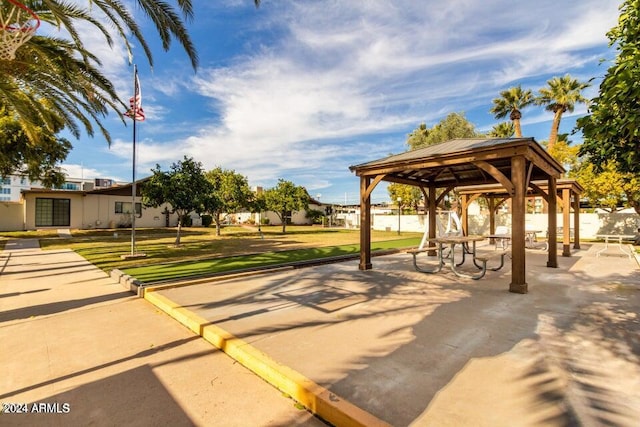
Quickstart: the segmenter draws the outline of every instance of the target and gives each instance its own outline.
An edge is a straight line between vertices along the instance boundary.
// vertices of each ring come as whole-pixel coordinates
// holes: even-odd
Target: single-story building
[[[132,207],[132,184],[85,191],[34,189],[22,190],[23,216],[23,229],[28,230],[51,227],[59,227],[81,229],[130,227]],[[137,186],[135,199],[136,227],[166,227],[177,226],[178,216],[171,213],[168,205],[157,208],[143,208],[141,203],[140,186]]]
[[[34,188],[21,190],[21,198],[19,202],[0,202],[0,231],[16,231],[48,228],[101,229],[126,228],[131,227],[131,215],[133,202],[135,205],[135,226],[142,228],[175,227],[178,222],[178,215],[172,212],[169,204],[156,208],[142,207],[140,188],[145,180],[137,181],[135,203],[132,199],[132,184],[118,185],[110,187],[87,190],[65,190]],[[290,224],[311,224],[304,211],[292,212]],[[270,224],[278,225],[281,221],[274,212],[264,212],[261,217],[270,219]],[[236,222],[244,222],[252,216],[259,218],[258,214],[247,214],[245,219],[242,214],[236,214],[235,218]],[[312,199],[309,208],[323,210],[325,206]],[[200,217],[192,212],[193,225],[200,225]]]

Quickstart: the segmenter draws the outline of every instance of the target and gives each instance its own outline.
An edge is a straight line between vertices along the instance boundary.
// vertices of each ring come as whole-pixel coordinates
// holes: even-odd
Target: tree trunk
[[[182,220],[180,215],[178,221],[178,222],[176,239],[174,245],[175,247],[179,247],[180,245],[181,232]]]
[[[515,119],[517,120],[513,120],[514,128],[514,136],[518,138],[522,138],[521,122],[520,119]]]
[[[631,207],[635,210],[638,215],[640,215],[640,202],[637,201],[630,198],[629,199]]]
[[[560,123],[563,112],[563,109],[557,109],[554,113],[554,117],[548,142],[547,151],[551,150],[557,141]]]
[[[286,211],[283,211],[281,215],[282,227],[282,233],[284,234],[286,231]]]
[[[221,225],[220,214],[217,212],[216,212],[212,215],[214,215],[216,226],[216,234],[217,236],[221,236]]]

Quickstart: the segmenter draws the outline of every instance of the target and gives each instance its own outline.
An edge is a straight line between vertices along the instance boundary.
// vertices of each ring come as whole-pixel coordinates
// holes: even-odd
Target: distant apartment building
[[[3,201],[19,202],[21,198],[21,194],[22,190],[41,189],[45,187],[38,181],[31,181],[27,176],[13,175],[0,178],[0,202]],[[86,191],[103,188],[108,188],[116,184],[113,179],[81,179],[68,177],[63,185],[57,188],[58,190],[81,191]]]

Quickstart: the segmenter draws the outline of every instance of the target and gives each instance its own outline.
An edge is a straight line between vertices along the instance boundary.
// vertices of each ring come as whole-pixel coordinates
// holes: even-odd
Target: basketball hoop
[[[16,0],[0,0],[0,60],[6,61],[15,59],[15,54],[16,50],[30,39],[34,34],[40,24],[39,17],[30,9]]]

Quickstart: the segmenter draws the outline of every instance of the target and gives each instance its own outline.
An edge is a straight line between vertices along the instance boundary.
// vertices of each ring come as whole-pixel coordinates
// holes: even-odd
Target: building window
[[[67,182],[62,185],[61,189],[66,190],[79,190],[79,185],[75,183],[69,183]]]
[[[11,201],[11,198],[9,197],[4,196],[0,196],[0,201]]]
[[[11,194],[11,188],[4,188],[4,186],[1,190],[1,194]]]
[[[115,202],[115,213],[124,214],[129,214],[131,213],[131,209],[132,203],[130,202]],[[141,203],[136,203],[135,206],[136,210],[136,214],[139,218],[141,216],[142,208]]]
[[[58,226],[70,226],[70,199],[37,198],[36,197],[35,227]]]
[[[2,178],[2,181],[1,179],[0,184],[5,185],[11,185],[11,178],[9,177],[5,177],[7,178]]]

